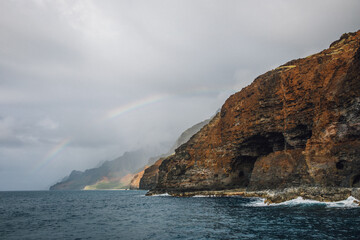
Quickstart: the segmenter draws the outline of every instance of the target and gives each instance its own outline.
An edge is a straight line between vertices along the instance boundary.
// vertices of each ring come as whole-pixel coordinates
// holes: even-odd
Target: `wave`
[[[208,198],[213,197],[219,197],[215,195],[195,195],[191,197],[193,197],[199,198],[200,197],[210,197]]]
[[[220,197],[216,195],[195,195],[190,197],[199,198],[205,198]],[[155,194],[150,196],[161,196],[159,197],[164,196],[171,196],[169,197],[173,196],[167,193],[162,193],[164,194]]]
[[[280,203],[269,204],[269,205],[265,203],[265,199],[261,198],[255,198],[253,199],[255,200],[250,203],[246,205],[248,206],[255,207],[266,207],[283,206],[287,206],[308,205],[323,205],[328,208],[355,208],[360,207],[359,204],[354,202],[355,201],[359,201],[359,200],[351,196],[345,200],[333,202],[322,202],[314,200],[304,199],[301,197]]]
[[[234,195],[220,195],[212,194],[208,195],[204,194],[206,195],[198,194],[200,195],[195,195],[191,197],[200,198],[238,198],[242,196]]]
[[[171,195],[167,193],[162,193],[164,194],[158,194],[150,195],[153,197],[166,197],[171,196]]]

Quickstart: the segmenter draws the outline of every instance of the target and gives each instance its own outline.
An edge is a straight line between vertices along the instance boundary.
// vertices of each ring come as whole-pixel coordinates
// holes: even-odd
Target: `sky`
[[[156,1],[94,0],[79,1],[69,0],[2,0],[0,4],[0,190],[44,190],[74,170],[83,170],[94,167],[101,162],[121,156],[125,151],[133,151],[145,147],[160,152],[170,146],[183,131],[195,124],[211,117],[222,105],[229,96],[251,83],[259,75],[293,59],[307,56],[327,48],[345,32],[353,32],[360,28],[360,1],[354,0],[272,0],[217,1],[211,0]]]

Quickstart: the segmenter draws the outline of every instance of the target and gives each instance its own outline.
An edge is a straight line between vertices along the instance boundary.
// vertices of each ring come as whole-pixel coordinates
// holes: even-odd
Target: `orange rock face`
[[[291,61],[256,78],[252,84],[228,98],[218,115],[206,126],[186,143],[177,149],[175,154],[165,159],[160,166],[156,191],[169,190],[188,191],[214,189],[248,188],[256,190],[303,186],[360,187],[360,31],[353,33],[345,34],[328,49],[305,58]]]
[[[131,180],[130,185],[130,189],[139,189],[140,181],[143,176],[145,171],[148,167],[147,165],[143,170],[135,174]]]

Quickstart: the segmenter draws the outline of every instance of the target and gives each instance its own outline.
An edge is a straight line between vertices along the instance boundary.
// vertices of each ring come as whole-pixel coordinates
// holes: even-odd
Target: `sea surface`
[[[268,206],[264,204],[262,199],[254,198],[228,197],[202,197],[180,198],[163,195],[159,196],[145,197],[145,191],[19,191],[15,192],[0,192],[0,239],[171,239],[338,239],[360,239],[360,208],[355,205],[352,198],[341,202],[327,204],[299,199],[276,205]]]

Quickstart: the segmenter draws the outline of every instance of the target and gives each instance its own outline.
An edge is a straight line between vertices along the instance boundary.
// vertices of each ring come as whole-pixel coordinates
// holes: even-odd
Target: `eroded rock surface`
[[[163,160],[163,158],[160,158],[152,165],[144,170],[144,173],[140,180],[139,185],[139,189],[149,190],[150,189],[154,189],[156,186],[158,181],[158,177],[159,167],[161,164]]]
[[[154,193],[167,192],[180,193],[201,191],[245,188],[249,191],[259,191],[269,189],[282,189],[294,187],[334,187],[351,188],[360,187],[360,31],[353,33],[345,34],[328,49],[303,59],[293,60],[256,78],[252,84],[228,98],[218,114],[204,127],[187,142],[177,149],[175,154],[164,159],[159,167],[158,182]]]
[[[131,180],[130,185],[130,189],[134,190],[139,189],[140,183],[140,181],[143,176],[145,171],[148,167],[149,166],[145,166],[144,169],[139,172],[135,174]]]

